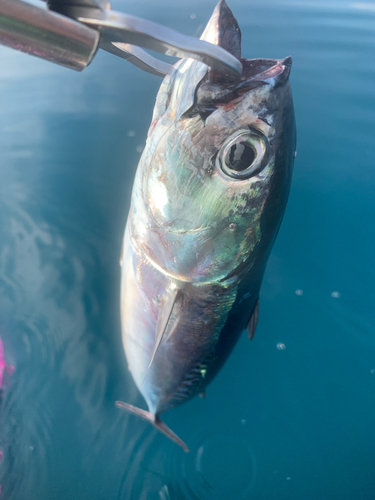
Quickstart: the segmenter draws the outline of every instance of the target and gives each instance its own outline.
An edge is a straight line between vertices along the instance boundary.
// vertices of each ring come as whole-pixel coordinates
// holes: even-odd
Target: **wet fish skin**
[[[146,145],[136,173],[130,210],[123,243],[121,310],[124,346],[131,373],[150,410],[141,414],[168,436],[168,430],[160,428],[160,414],[201,393],[217,373],[229,355],[247,324],[256,325],[256,321],[249,322],[252,313],[256,314],[260,288],[267,261],[281,223],[289,193],[295,149],[295,122],[289,79],[291,60],[241,59],[244,67],[242,78],[236,83],[226,81],[201,63],[191,60],[181,60],[164,80],[158,94]],[[240,33],[237,22],[225,2],[221,0],[208,24],[202,38],[220,45],[240,57]],[[242,179],[243,172],[229,168],[230,158],[241,157],[242,146],[230,149],[241,142],[251,145],[255,153],[255,170]],[[126,405],[122,404],[125,409],[137,413]]]

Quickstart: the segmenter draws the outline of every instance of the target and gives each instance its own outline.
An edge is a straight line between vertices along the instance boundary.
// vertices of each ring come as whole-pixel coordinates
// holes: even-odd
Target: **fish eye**
[[[260,132],[253,130],[239,130],[230,136],[225,142],[218,154],[217,160],[222,171],[229,176],[236,179],[247,179],[255,175],[260,172],[266,163],[268,154],[268,146],[267,139]]]

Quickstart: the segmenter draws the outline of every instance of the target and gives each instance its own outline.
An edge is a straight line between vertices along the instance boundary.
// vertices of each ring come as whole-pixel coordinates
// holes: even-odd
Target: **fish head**
[[[134,187],[129,222],[130,232],[134,242],[150,261],[164,273],[178,280],[201,284],[235,279],[251,267],[261,255],[266,255],[271,248],[281,222],[288,196],[295,150],[295,128],[293,107],[289,81],[291,59],[241,59],[241,34],[236,20],[225,2],[220,1],[203,34],[202,39],[218,44],[240,59],[244,69],[236,82],[198,62],[190,59],[179,61],[164,80],[158,95],[145,149],[140,162]]]

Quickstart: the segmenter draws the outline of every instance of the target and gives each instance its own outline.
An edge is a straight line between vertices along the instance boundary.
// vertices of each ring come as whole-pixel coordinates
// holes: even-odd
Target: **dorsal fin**
[[[255,332],[257,325],[259,313],[259,298],[256,303],[253,311],[249,319],[246,327],[248,332],[248,336],[250,340],[254,337]]]
[[[241,58],[241,32],[238,23],[231,10],[228,6],[225,0],[221,0],[217,5],[201,37],[201,39],[219,46],[223,48],[239,59]]]
[[[150,362],[145,375],[143,382],[144,382],[154,360],[156,354],[159,348],[164,337],[166,331],[175,305],[181,293],[181,291],[177,288],[175,288],[171,291],[170,291],[159,313],[158,319],[156,327],[155,341],[154,348],[152,353]]]

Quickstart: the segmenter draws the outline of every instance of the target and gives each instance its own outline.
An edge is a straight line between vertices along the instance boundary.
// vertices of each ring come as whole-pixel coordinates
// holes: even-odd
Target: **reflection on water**
[[[208,389],[205,400],[198,398],[164,416],[166,423],[189,444],[192,453],[186,454],[144,422],[114,408],[114,401],[119,399],[140,406],[144,404],[129,375],[121,347],[119,311],[120,247],[135,169],[142,150],[160,80],[106,54],[99,54],[93,64],[80,75],[0,47],[0,108],[0,373],[2,396],[0,404],[0,495],[8,500],[94,499],[165,500],[238,498],[353,500],[361,490],[361,500],[372,500],[375,486],[374,467],[375,361],[373,295],[374,188],[373,135],[375,120],[374,8],[372,3],[265,1],[230,0],[243,30],[243,55],[250,57],[294,57],[292,80],[298,127],[298,155],[290,202],[278,240],[271,257],[262,290],[259,327],[251,344],[244,335],[225,368]],[[192,35],[199,33],[213,8],[213,2],[193,0],[189,4],[146,0],[130,5],[118,0],[112,7],[160,22]]]
[[[10,344],[9,350],[14,358],[16,368],[11,387],[2,410],[3,448],[5,464],[3,492],[6,498],[33,498],[33,491],[37,498],[48,482],[47,472],[50,450],[53,443],[53,426],[60,424],[63,431],[72,402],[79,407],[80,418],[99,440],[104,425],[105,397],[108,381],[108,362],[106,358],[105,339],[98,336],[94,322],[95,318],[100,319],[100,297],[95,289],[95,270],[98,266],[99,259],[96,247],[88,242],[72,254],[67,243],[56,229],[45,222],[38,224],[22,208],[22,202],[16,204],[8,202],[8,196],[5,192],[1,202],[1,218],[4,243],[1,254],[2,275],[0,280],[2,303],[7,321],[3,322],[2,329]],[[20,470],[29,470],[24,479],[19,477]]]

